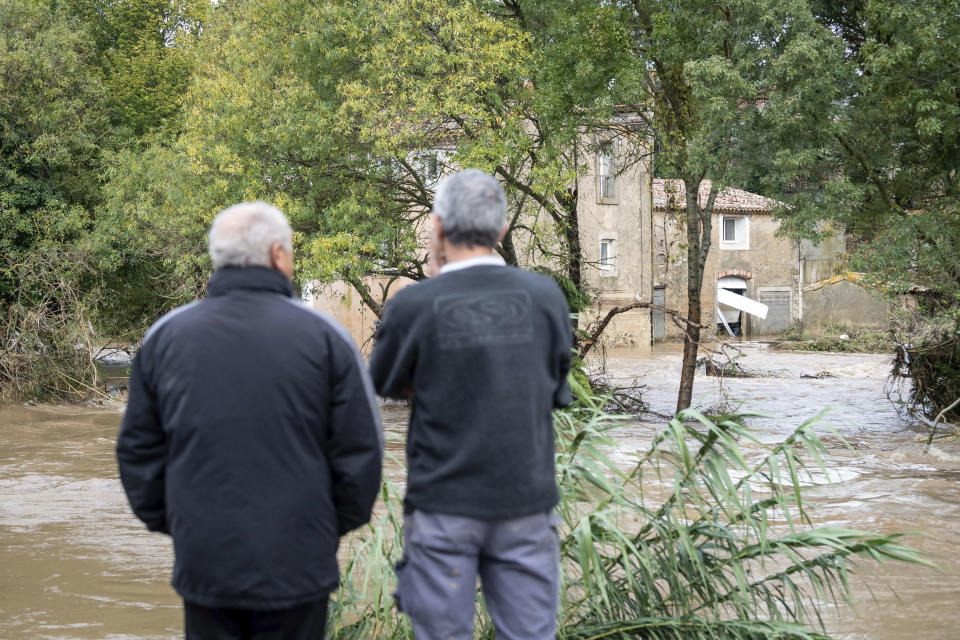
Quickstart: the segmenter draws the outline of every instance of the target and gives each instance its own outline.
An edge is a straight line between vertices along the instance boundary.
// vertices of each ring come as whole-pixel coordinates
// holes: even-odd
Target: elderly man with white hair
[[[505,233],[505,193],[494,178],[474,168],[449,176],[438,188],[434,202],[431,259],[434,277],[398,292],[387,304],[369,366],[380,395],[411,399],[412,409],[407,440],[408,481],[405,498],[404,557],[398,565],[397,602],[411,620],[417,640],[467,640],[471,639],[478,577],[499,640],[544,640],[555,637],[560,557],[553,510],[559,498],[555,478],[552,410],[571,402],[566,378],[570,365],[572,335],[565,296],[551,278],[508,266],[493,250]]]
[[[175,558],[172,584],[184,601],[187,639],[322,639],[329,595],[340,582],[336,556],[339,536],[367,522],[380,484],[382,443],[376,399],[363,362],[349,335],[338,324],[292,299],[292,231],[281,211],[263,202],[253,202],[232,206],[216,216],[208,238],[214,267],[205,298],[168,313],[150,328],[134,361],[129,384],[129,400],[116,445],[121,478],[133,511],[151,531],[165,532],[173,538]]]

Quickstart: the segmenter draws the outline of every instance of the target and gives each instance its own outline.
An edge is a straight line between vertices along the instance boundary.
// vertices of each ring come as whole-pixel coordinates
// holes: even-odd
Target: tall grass
[[[669,421],[627,470],[609,456],[616,447],[609,430],[625,425],[624,418],[603,412],[607,399],[577,387],[578,403],[556,416],[557,464],[560,488],[562,587],[558,637],[573,639],[826,639],[822,608],[851,600],[851,573],[857,559],[927,562],[898,540],[902,536],[812,525],[802,487],[815,477],[827,474],[826,451],[814,430],[814,421],[806,423],[774,447],[760,442],[744,424],[745,415],[712,419],[690,410]],[[392,604],[392,563],[401,555],[401,503],[397,488],[390,481],[384,484],[382,514],[351,540],[343,587],[332,604],[329,637],[338,639],[413,638],[409,626]],[[493,638],[493,631],[480,600],[476,638]]]

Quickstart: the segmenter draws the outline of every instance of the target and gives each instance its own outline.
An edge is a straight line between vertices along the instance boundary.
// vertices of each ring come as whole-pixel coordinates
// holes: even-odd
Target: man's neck
[[[471,247],[452,245],[448,244],[445,248],[445,264],[450,264],[464,260],[480,257],[484,257],[494,255],[494,250],[488,247],[478,246]]]

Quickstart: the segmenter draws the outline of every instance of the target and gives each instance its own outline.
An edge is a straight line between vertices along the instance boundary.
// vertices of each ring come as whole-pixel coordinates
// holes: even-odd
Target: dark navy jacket
[[[378,392],[385,397],[413,397],[407,444],[408,479],[405,509],[485,519],[516,518],[550,510],[558,501],[552,409],[570,404],[571,396],[566,378],[571,362],[572,334],[566,300],[558,286],[548,277],[512,267],[481,265],[441,274],[399,291],[387,304],[370,361],[371,374]]]
[[[151,530],[166,532],[173,537],[175,555],[173,586],[186,601],[208,607],[276,610],[321,599],[337,587],[339,574],[335,555],[340,535],[367,522],[379,488],[383,445],[375,397],[360,354],[342,327],[291,298],[291,285],[279,271],[259,267],[220,269],[210,279],[207,298],[172,311],[151,327],[132,365],[128,405],[116,445],[121,478],[134,512]]]

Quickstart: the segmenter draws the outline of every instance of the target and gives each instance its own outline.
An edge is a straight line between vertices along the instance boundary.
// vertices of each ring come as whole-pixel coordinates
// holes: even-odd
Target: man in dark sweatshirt
[[[505,234],[505,194],[495,179],[479,170],[466,170],[448,177],[437,189],[432,218],[431,269],[434,277],[404,289],[388,302],[369,364],[376,389],[383,396],[410,399],[412,406],[407,442],[408,484],[405,498],[404,557],[398,565],[398,607],[409,616],[418,640],[470,640],[478,576],[499,640],[541,640],[554,637],[558,596],[559,551],[553,509],[558,501],[555,473],[552,410],[571,402],[567,383],[572,337],[567,304],[559,287],[548,277],[508,266],[492,250]]]
[[[152,530],[172,536],[175,554],[172,584],[184,600],[187,639],[259,639],[310,640],[323,638],[328,596],[340,582],[336,554],[339,536],[367,522],[380,486],[382,447],[376,398],[365,367],[349,335],[337,324],[292,298],[292,232],[282,212],[264,202],[232,206],[216,218],[209,233],[209,249],[215,269],[205,299],[179,308],[160,319],[148,332],[132,366],[128,404],[116,445],[121,478],[134,513]]]

